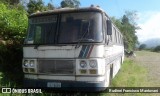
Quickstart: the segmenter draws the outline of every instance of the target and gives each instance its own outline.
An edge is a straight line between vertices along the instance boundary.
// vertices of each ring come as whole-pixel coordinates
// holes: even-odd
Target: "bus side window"
[[[120,33],[118,31],[118,34],[119,44],[121,44]]]
[[[121,44],[120,33],[118,30],[118,38],[119,44]]]
[[[111,20],[107,20],[107,35],[112,35],[112,30],[113,32],[112,28],[112,24]]]
[[[115,45],[116,40],[115,39],[115,31],[113,27],[112,34],[112,41]]]
[[[116,27],[113,27],[114,33],[114,43],[118,43],[117,32],[115,28]]]

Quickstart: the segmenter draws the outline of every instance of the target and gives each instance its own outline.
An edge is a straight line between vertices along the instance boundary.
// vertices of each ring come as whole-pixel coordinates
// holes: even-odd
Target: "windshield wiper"
[[[75,48],[78,48],[79,47],[79,43],[82,41],[90,41],[90,39],[87,39],[83,38],[87,35],[85,34],[88,34],[90,30],[89,31],[90,27],[90,20],[88,23],[87,29],[83,34],[81,38],[79,39]],[[92,40],[94,41],[93,38]]]
[[[80,39],[79,40],[79,41],[83,40],[86,35],[87,34],[88,34],[90,30],[89,31],[90,27],[90,20],[88,23],[87,29]]]

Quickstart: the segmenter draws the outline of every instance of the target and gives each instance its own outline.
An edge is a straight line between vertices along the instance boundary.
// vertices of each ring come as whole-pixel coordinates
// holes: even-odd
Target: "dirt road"
[[[135,59],[136,62],[141,65],[147,68],[148,69],[147,80],[148,78],[147,82],[148,80],[151,84],[150,83],[148,87],[160,87],[160,53],[157,53],[145,51],[137,51],[136,53],[137,55]]]

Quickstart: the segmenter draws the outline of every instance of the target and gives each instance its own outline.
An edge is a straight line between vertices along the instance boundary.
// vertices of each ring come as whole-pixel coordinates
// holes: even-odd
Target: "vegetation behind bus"
[[[117,19],[114,17],[111,18],[112,20],[119,29],[123,35],[124,41],[124,45],[125,49],[129,50],[131,51],[135,49],[137,44],[139,44],[138,39],[138,37],[136,35],[136,30],[141,29],[139,28],[141,27],[137,26],[136,21],[137,16],[136,11],[130,12],[132,11],[126,11],[122,18],[123,19]]]
[[[0,2],[0,40],[0,72],[4,73],[2,75],[1,73],[2,81],[4,81],[5,82],[1,82],[3,85],[0,84],[0,86],[5,86],[9,84],[7,83],[10,83],[8,87],[12,87],[16,85],[21,85],[23,80],[23,75],[21,66],[22,58],[22,46],[24,37],[26,33],[27,27],[27,13],[23,8],[22,6],[18,5],[16,7],[12,5],[5,4]]]

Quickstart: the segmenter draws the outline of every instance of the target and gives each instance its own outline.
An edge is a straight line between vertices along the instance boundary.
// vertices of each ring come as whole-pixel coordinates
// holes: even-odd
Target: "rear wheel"
[[[111,84],[113,76],[113,64],[111,64],[110,69],[110,75],[109,80],[109,84]]]

